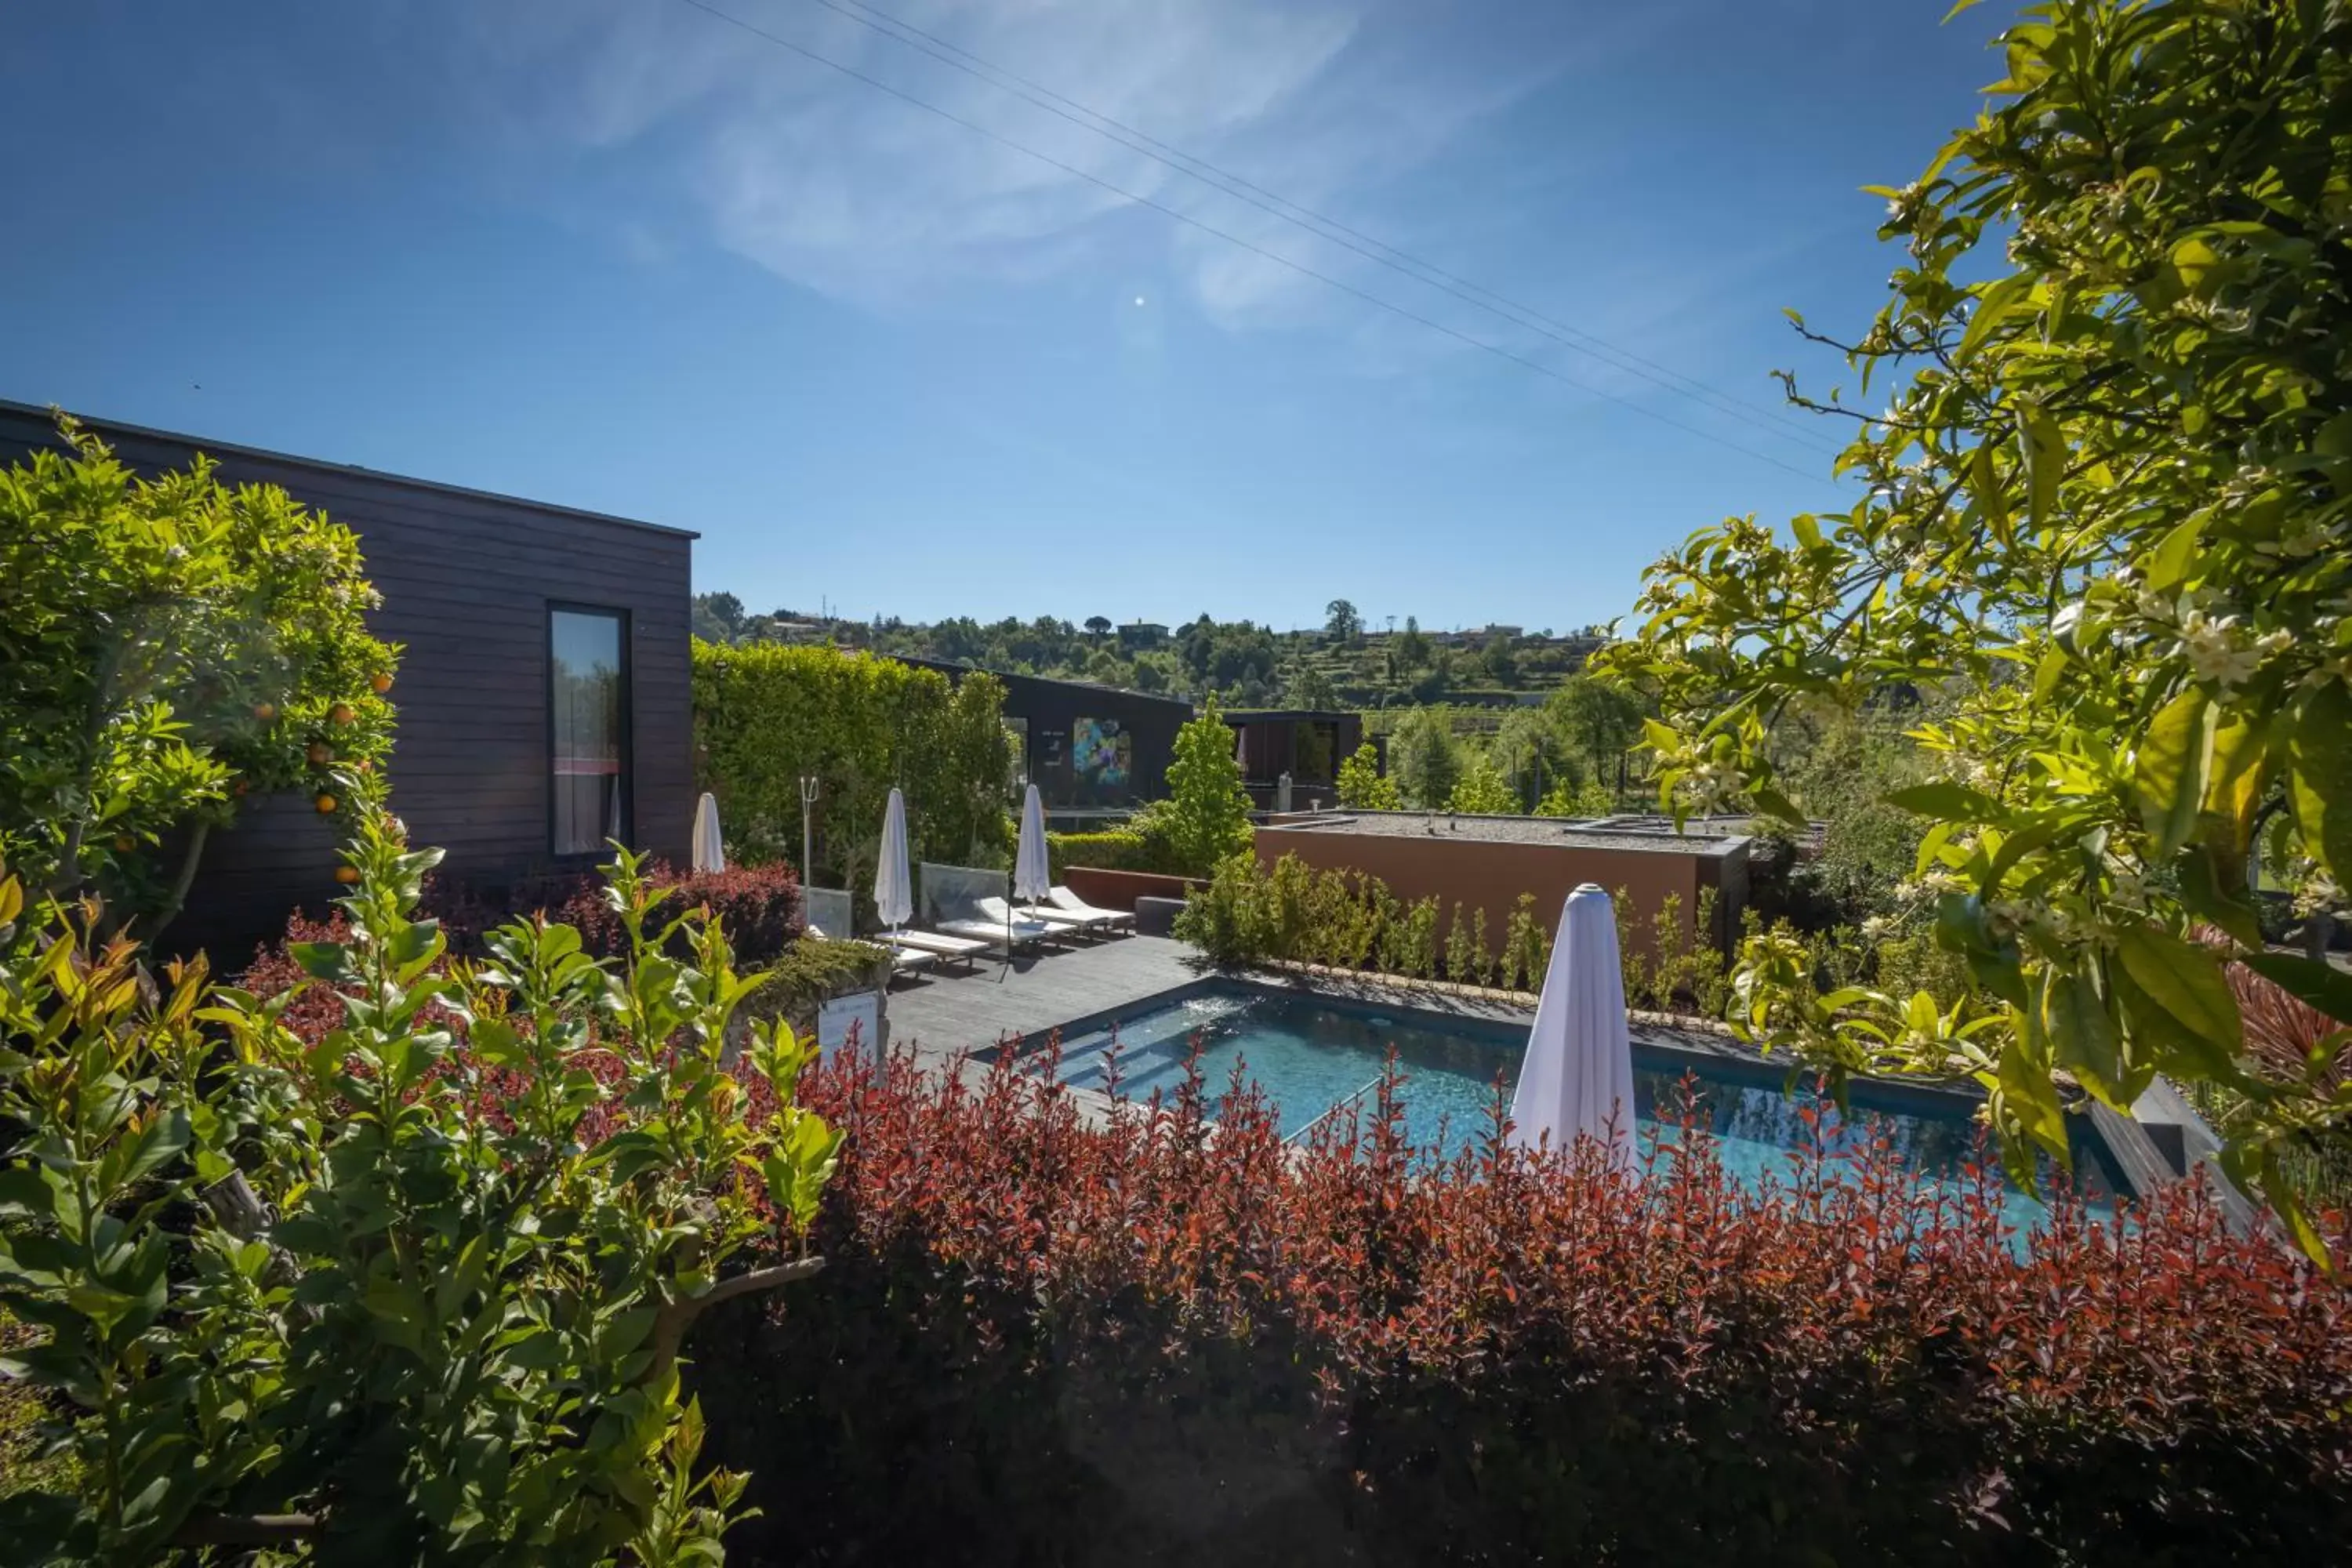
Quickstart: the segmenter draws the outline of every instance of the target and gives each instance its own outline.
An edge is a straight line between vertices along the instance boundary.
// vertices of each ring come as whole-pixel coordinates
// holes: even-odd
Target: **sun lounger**
[[[1066,930],[1035,921],[1012,920],[1008,921],[1000,900],[982,900],[982,918],[935,921],[938,931],[993,947],[1019,949],[1066,934]],[[987,910],[984,906],[993,901],[1001,906],[998,910]]]
[[[1094,934],[1094,928],[1087,922],[1070,916],[1063,910],[1024,906],[1013,908],[1002,899],[985,898],[978,900],[979,919],[1002,921],[1009,917],[1018,925],[1041,925],[1046,927],[1048,936],[1059,938]]]
[[[959,958],[969,965],[977,952],[984,950],[982,944],[963,942],[961,939],[941,938],[938,947],[921,947],[903,940],[908,933],[900,933],[897,939],[885,934],[869,939],[845,938],[836,939],[813,920],[804,928],[810,936],[822,940],[866,940],[890,952],[893,976],[914,973]]]
[[[1066,886],[1049,889],[1047,898],[1050,907],[1065,913],[1086,918],[1105,930],[1134,927],[1135,920],[1133,913],[1105,909],[1091,905]]]
[[[958,961],[972,964],[982,953],[1002,945],[1001,937],[994,942],[939,931],[902,929],[889,933],[884,940],[895,948],[933,954],[942,962]]]
[[[933,967],[942,961],[942,955],[936,952],[921,951],[902,947],[891,947],[893,975],[910,974]]]
[[[1023,905],[1016,911],[1020,918],[1040,921],[1090,938],[1099,938],[1108,934],[1111,928],[1108,923],[1093,916],[1077,914],[1047,905]]]

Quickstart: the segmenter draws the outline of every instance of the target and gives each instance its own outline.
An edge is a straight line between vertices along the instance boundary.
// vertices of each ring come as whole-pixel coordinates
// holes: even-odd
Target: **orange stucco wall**
[[[1691,931],[1699,889],[1712,879],[1701,855],[1672,849],[1608,849],[1574,846],[1488,841],[1452,836],[1441,826],[1433,836],[1402,836],[1260,826],[1255,837],[1256,854],[1268,868],[1287,853],[1318,868],[1354,870],[1380,878],[1400,900],[1413,901],[1434,895],[1440,900],[1442,934],[1458,901],[1466,918],[1478,908],[1486,910],[1490,940],[1497,940],[1521,893],[1531,893],[1547,930],[1555,931],[1566,898],[1578,885],[1592,881],[1614,896],[1622,890],[1633,907],[1635,939],[1647,950],[1652,921],[1669,895],[1678,895],[1685,933]]]

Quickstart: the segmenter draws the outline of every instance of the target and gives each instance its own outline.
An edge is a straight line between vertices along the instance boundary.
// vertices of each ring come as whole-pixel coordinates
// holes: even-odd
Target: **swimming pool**
[[[1376,1085],[1391,1046],[1406,1079],[1402,1093],[1406,1129],[1415,1142],[1448,1152],[1483,1131],[1498,1078],[1507,1095],[1517,1076],[1526,1036],[1525,1022],[1442,1015],[1251,985],[1220,983],[1170,999],[1147,999],[1131,1011],[1065,1035],[1058,1077],[1074,1087],[1099,1091],[1108,1088],[1115,1039],[1119,1095],[1136,1100],[1181,1084],[1192,1037],[1199,1036],[1204,1088],[1222,1093],[1237,1060],[1276,1105],[1285,1137],[1301,1136],[1318,1119]],[[1633,1048],[1636,1129],[1644,1139],[1657,1132],[1662,1104],[1671,1115],[1681,1103],[1685,1076],[1696,1079],[1701,1125],[1712,1133],[1727,1173],[1751,1185],[1769,1172],[1785,1173],[1794,1150],[1814,1137],[1834,1151],[1882,1137],[1923,1182],[1948,1181],[1981,1160],[1971,1102],[1963,1096],[1906,1085],[1855,1084],[1844,1116],[1824,1102],[1811,1126],[1801,1112],[1819,1098],[1807,1089],[1790,1092],[1787,1068],[1636,1032]],[[2075,1181],[2086,1200],[2110,1205],[2125,1184],[2095,1134],[2076,1128]],[[2037,1199],[2011,1188],[2006,1204],[2011,1223],[2028,1228],[2042,1210]]]

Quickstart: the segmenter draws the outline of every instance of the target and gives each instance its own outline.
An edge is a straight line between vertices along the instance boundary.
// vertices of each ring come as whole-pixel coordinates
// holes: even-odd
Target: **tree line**
[[[1205,614],[1171,627],[1124,628],[1099,614],[1076,622],[1049,616],[983,621],[965,615],[926,624],[888,617],[857,620],[779,609],[765,615],[750,612],[738,595],[722,591],[697,595],[692,605],[695,633],[713,643],[808,642],[962,664],[1005,672],[1084,681],[1200,700],[1213,696],[1234,706],[1369,710],[1443,702],[1502,707],[1539,698],[1571,678],[1606,637],[1600,627],[1575,628],[1561,635],[1492,626],[1471,633],[1427,632],[1410,616],[1400,629],[1373,630],[1349,600],[1332,600],[1319,628],[1283,630],[1246,619],[1225,621]]]

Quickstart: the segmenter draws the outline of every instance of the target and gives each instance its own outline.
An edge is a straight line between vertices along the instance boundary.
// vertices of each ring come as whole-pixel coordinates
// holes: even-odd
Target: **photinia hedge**
[[[1991,1173],[1962,1191],[1923,1192],[1885,1152],[1799,1157],[1784,1180],[1745,1190],[1695,1132],[1652,1147],[1637,1184],[1613,1177],[1592,1147],[1538,1159],[1487,1136],[1444,1165],[1403,1137],[1394,1074],[1357,1122],[1341,1117],[1287,1151],[1265,1103],[1237,1081],[1218,1099],[1194,1080],[1168,1100],[1094,1118],[1032,1060],[953,1077],[851,1058],[803,1079],[803,1096],[847,1138],[814,1235],[832,1262],[825,1289],[712,1325],[696,1378],[722,1463],[758,1470],[751,1495],[768,1513],[731,1539],[740,1561],[796,1560],[816,1540],[846,1560],[1015,1562],[1280,1552],[1295,1562],[1572,1562],[2316,1560],[2336,1549],[2352,1499],[2352,1296],[2274,1237],[2232,1234],[2203,1186],[2180,1185],[2117,1224],[2063,1195],[2030,1240],[2003,1230]]]

